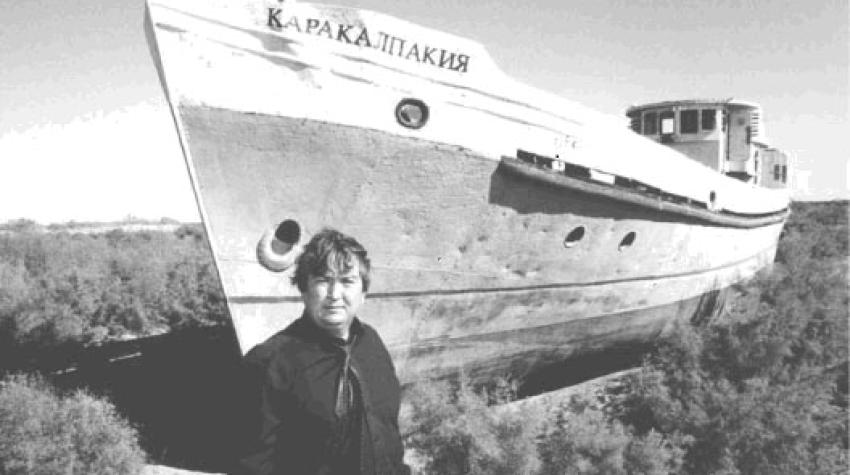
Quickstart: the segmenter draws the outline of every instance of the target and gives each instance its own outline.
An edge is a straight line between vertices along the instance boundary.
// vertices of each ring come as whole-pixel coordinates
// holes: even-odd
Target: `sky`
[[[621,115],[629,105],[673,99],[733,97],[762,104],[767,135],[772,145],[791,153],[795,160],[795,200],[850,198],[850,117],[848,104],[850,56],[850,2],[846,0],[554,0],[431,0],[340,0],[333,3],[378,11],[481,42],[508,76],[613,115]],[[22,218],[43,222],[119,220],[129,216],[150,219],[169,217],[186,221],[199,220],[178,140],[144,37],[142,0],[77,0],[73,2],[0,0],[3,22],[0,39],[0,221]]]

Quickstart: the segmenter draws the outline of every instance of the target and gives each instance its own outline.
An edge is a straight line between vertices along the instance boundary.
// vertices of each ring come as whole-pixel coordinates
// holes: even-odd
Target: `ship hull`
[[[329,225],[356,236],[372,253],[374,281],[362,318],[377,328],[391,350],[403,381],[442,375],[463,369],[468,372],[526,368],[604,346],[653,339],[677,317],[691,318],[701,296],[749,276],[772,261],[780,223],[753,229],[707,225],[658,211],[626,206],[618,201],[544,185],[508,174],[497,163],[456,147],[330,123],[183,106],[180,111],[195,153],[196,179],[204,199],[208,224],[236,328],[245,348],[257,343],[301,314],[301,300],[288,281],[289,273],[266,272],[255,260],[256,242],[270,224],[293,219],[309,234]],[[564,246],[568,234],[581,226],[585,235],[571,247]],[[621,249],[621,240],[632,231],[636,236],[632,245]]]
[[[323,227],[333,227],[356,237],[370,252],[374,279],[361,318],[375,327],[389,347],[402,382],[457,374],[522,376],[574,356],[619,345],[652,341],[677,321],[710,312],[717,292],[772,263],[784,216],[773,197],[749,216],[741,212],[723,214],[715,202],[717,192],[726,199],[766,196],[717,178],[718,174],[685,163],[662,148],[622,134],[625,146],[609,149],[589,120],[561,120],[575,124],[567,135],[540,121],[540,111],[511,116],[504,94],[484,94],[477,101],[450,100],[460,87],[448,83],[446,96],[432,83],[400,92],[380,67],[357,69],[357,75],[316,73],[313,56],[289,54],[293,40],[278,36],[284,46],[267,41],[271,33],[251,31],[249,36],[265,38],[263,49],[237,48],[209,36],[188,34],[194,24],[220,26],[151,3],[150,34],[240,345],[245,352],[302,314],[300,295],[290,281],[292,267],[278,272],[262,265],[257,245],[275,224],[288,220],[300,229],[303,241]],[[417,133],[396,123],[393,108],[399,99],[410,95],[431,98],[431,123]],[[234,64],[278,74],[274,88],[257,91],[244,84],[231,84]],[[655,178],[633,162],[665,164],[683,173],[686,186],[659,174],[657,186],[642,186]],[[563,165],[551,165],[557,151],[573,154],[569,169],[588,171],[567,178]],[[542,166],[522,150],[544,150],[556,142]],[[651,195],[669,181],[671,192]],[[569,152],[559,140],[570,137]],[[261,11],[256,21],[268,20]]]

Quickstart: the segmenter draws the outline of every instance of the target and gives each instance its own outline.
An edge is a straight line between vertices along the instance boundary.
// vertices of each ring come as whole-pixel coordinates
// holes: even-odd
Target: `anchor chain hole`
[[[294,244],[300,241],[301,231],[300,225],[295,220],[288,219],[280,223],[276,229],[275,234],[275,238],[287,244]]]

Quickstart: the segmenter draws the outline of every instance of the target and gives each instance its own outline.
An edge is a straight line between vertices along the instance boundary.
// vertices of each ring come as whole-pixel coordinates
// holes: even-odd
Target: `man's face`
[[[347,272],[338,273],[330,270],[324,275],[310,277],[307,282],[307,289],[302,293],[302,297],[307,315],[320,327],[333,336],[347,340],[350,326],[358,310],[365,300],[365,295],[360,274],[359,265],[355,259],[353,264]]]

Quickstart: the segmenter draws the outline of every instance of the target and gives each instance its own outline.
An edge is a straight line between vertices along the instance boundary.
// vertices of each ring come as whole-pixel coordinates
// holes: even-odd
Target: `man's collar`
[[[349,337],[347,341],[333,336],[329,334],[315,323],[305,312],[296,322],[293,329],[302,336],[308,339],[319,342],[329,342],[337,346],[340,346],[352,343],[363,331],[362,323],[355,316],[349,328]]]

